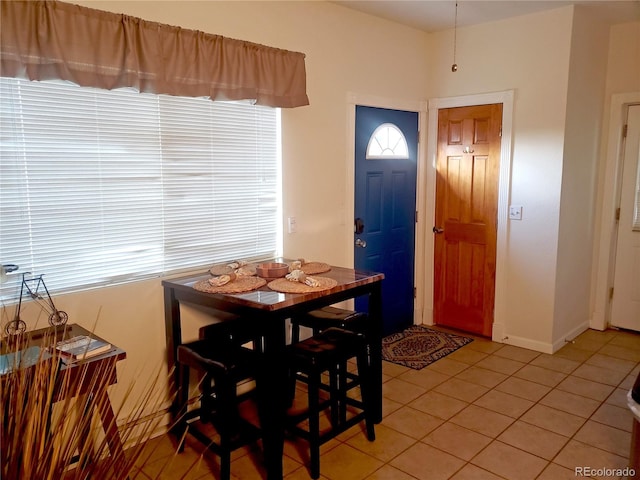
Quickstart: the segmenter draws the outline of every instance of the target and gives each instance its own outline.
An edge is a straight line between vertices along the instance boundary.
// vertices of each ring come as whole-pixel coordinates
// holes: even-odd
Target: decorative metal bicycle
[[[43,279],[43,274],[27,277],[31,272],[22,273],[22,280],[19,300],[14,318],[5,327],[5,332],[9,335],[13,335],[23,333],[26,329],[26,324],[20,317],[20,313],[24,295],[29,295],[45,311],[49,313],[48,321],[51,326],[58,326],[66,324],[69,315],[65,312],[57,309]]]

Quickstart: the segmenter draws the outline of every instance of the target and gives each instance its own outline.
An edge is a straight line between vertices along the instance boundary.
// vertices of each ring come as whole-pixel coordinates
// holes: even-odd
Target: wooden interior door
[[[491,337],[494,311],[497,223],[498,184],[500,151],[500,137],[502,118],[502,104],[495,104],[445,109],[439,111],[436,191],[434,281],[434,323],[484,336]]]

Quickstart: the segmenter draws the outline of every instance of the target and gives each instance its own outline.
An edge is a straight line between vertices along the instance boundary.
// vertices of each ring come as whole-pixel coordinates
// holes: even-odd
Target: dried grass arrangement
[[[89,362],[96,368],[83,368],[81,363],[69,369],[51,346],[55,339],[45,335],[40,346],[27,349],[25,334],[3,338],[3,353],[14,363],[0,377],[0,478],[19,480],[70,480],[101,479],[117,480],[134,477],[153,453],[144,449],[145,444],[158,429],[165,418],[156,412],[163,412],[167,401],[165,388],[161,385],[167,374],[162,366],[154,378],[149,379],[142,392],[133,399],[131,386],[125,394],[125,400],[108,422],[104,413],[112,412],[107,390],[109,383],[99,379],[115,378],[117,358],[98,362]],[[126,450],[120,448],[103,432],[112,429],[117,431]],[[131,413],[123,414],[125,408]]]

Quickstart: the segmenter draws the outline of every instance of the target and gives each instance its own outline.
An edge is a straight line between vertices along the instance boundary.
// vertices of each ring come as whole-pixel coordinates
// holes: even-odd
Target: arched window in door
[[[366,159],[408,159],[409,155],[407,142],[404,135],[398,127],[391,123],[383,123],[376,128],[369,140],[366,151]]]

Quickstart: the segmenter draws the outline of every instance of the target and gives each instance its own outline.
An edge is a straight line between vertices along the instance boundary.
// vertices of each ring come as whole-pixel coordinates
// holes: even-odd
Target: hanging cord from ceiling
[[[453,72],[457,72],[458,68],[458,66],[456,62],[456,58],[457,36],[457,31],[458,9],[458,3],[456,0],[455,6],[454,29],[453,53],[453,63],[451,67],[451,71]]]

